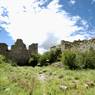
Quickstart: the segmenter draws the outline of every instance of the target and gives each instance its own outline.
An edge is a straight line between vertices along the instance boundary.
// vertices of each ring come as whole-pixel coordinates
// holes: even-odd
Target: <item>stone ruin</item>
[[[63,51],[67,49],[72,50],[81,51],[82,52],[86,51],[90,49],[94,49],[95,51],[95,39],[93,38],[94,39],[84,40],[76,40],[72,42],[62,40],[61,43],[61,50]]]
[[[51,47],[51,50],[58,48],[60,48],[62,52],[65,52],[63,51],[68,49],[69,50],[74,50],[83,52],[84,51],[88,50],[92,48],[95,50],[95,38],[91,38],[93,39],[85,40],[76,40],[72,42],[62,40],[60,44],[55,46]]]
[[[5,56],[15,62],[20,65],[27,65],[28,61],[32,54],[38,54],[38,44],[36,43],[31,44],[29,47],[29,49],[26,48],[26,46],[21,39],[17,39],[17,40],[14,45],[12,45],[10,50],[8,50],[8,45],[7,45],[4,43],[0,43],[0,54]]]
[[[36,43],[32,43],[34,44],[29,45],[29,50],[28,50],[30,54],[31,57],[31,54],[37,54],[38,52],[38,44]]]
[[[4,43],[0,43],[0,54],[6,56],[7,56],[8,52],[8,45],[7,45]]]
[[[30,57],[34,54],[38,54],[38,44],[36,43],[34,43],[30,45],[29,46],[27,50],[26,46],[21,39],[17,39],[17,40],[14,45],[12,45],[10,50],[8,50],[8,45],[7,45],[4,43],[0,43],[0,54],[3,55],[12,60],[15,62],[16,62],[20,65],[25,65],[27,64]],[[62,52],[67,49],[71,50],[82,51],[89,50],[87,49],[93,48],[95,51],[95,39],[92,39],[88,40],[79,40],[72,42],[62,40],[61,42],[62,43],[56,46],[51,47],[51,51],[53,49],[60,48]]]

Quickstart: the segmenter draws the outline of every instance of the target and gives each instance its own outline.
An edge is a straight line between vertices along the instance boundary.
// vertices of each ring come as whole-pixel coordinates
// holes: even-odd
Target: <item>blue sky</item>
[[[94,37],[95,39],[95,0],[15,0],[11,1],[5,0],[0,0],[0,42],[2,43],[6,43],[10,46],[14,43],[16,39],[21,38],[27,46],[32,43],[39,43],[39,51],[42,52],[44,51],[53,45],[54,45],[60,42],[60,40],[66,40],[71,41],[81,39],[86,39]]]

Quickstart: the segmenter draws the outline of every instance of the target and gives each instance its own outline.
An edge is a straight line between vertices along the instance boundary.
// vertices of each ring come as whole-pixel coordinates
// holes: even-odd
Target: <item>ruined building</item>
[[[0,43],[0,54],[6,56],[7,56],[8,52],[8,45],[7,45],[4,43]]]
[[[29,45],[29,49],[28,50],[30,54],[37,54],[38,52],[38,44],[36,43],[32,43],[34,44]]]
[[[88,50],[92,48],[95,50],[95,39],[91,39],[89,40],[79,40],[72,42],[61,41],[61,48],[63,52],[65,49],[66,49],[79,51],[83,51],[81,52]]]
[[[4,43],[0,43],[0,54],[6,56],[15,62],[20,65],[26,65],[28,61],[32,54],[37,54],[38,52],[38,44],[36,43],[35,45],[34,43],[29,46],[29,49],[26,48],[26,46],[21,39],[17,39],[17,40],[14,45],[12,45],[10,50],[8,50],[8,46]]]
[[[53,49],[60,48],[62,52],[67,49],[70,50],[83,51],[81,52],[88,50],[92,48],[95,50],[95,39],[93,38],[94,39],[84,40],[76,40],[72,42],[62,40],[60,44],[56,46],[51,47],[51,49]]]

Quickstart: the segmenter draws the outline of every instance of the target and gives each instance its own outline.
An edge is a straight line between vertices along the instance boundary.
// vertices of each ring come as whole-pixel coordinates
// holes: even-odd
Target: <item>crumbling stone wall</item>
[[[61,43],[61,50],[63,51],[67,49],[72,50],[81,51],[85,51],[91,49],[89,48],[93,48],[95,51],[95,39],[92,39],[88,40],[79,40],[72,42],[62,40]]]
[[[61,43],[61,51],[63,51],[67,49],[70,49],[72,47],[72,43],[71,42],[62,40]]]
[[[6,56],[7,56],[8,52],[8,45],[4,43],[0,43],[0,54]]]
[[[36,43],[37,44],[33,43],[33,44],[29,46],[29,50],[27,50],[26,46],[21,39],[17,39],[17,40],[14,45],[12,45],[10,50],[8,50],[8,45],[7,45],[4,43],[0,43],[0,54],[6,56],[7,57],[18,64],[19,65],[27,65],[29,58],[31,57],[30,54],[34,54],[32,53],[38,54],[38,44]]]
[[[28,63],[29,56],[28,51],[26,48],[26,46],[21,39],[18,39],[15,43],[11,48],[10,54],[10,58],[14,61],[17,62],[18,65],[24,65]]]
[[[34,44],[29,45],[29,53],[31,57],[31,54],[38,54],[38,44],[36,43],[32,43]]]

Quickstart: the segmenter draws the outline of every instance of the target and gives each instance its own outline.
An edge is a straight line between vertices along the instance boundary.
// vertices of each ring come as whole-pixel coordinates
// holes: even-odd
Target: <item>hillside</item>
[[[36,66],[35,68],[31,67],[23,66],[25,67],[13,66],[12,67],[11,62],[8,62],[11,64],[7,64],[7,61],[1,55],[0,58],[0,95],[95,95],[95,70],[67,70],[61,67],[55,66],[57,65],[52,65],[40,67]]]

